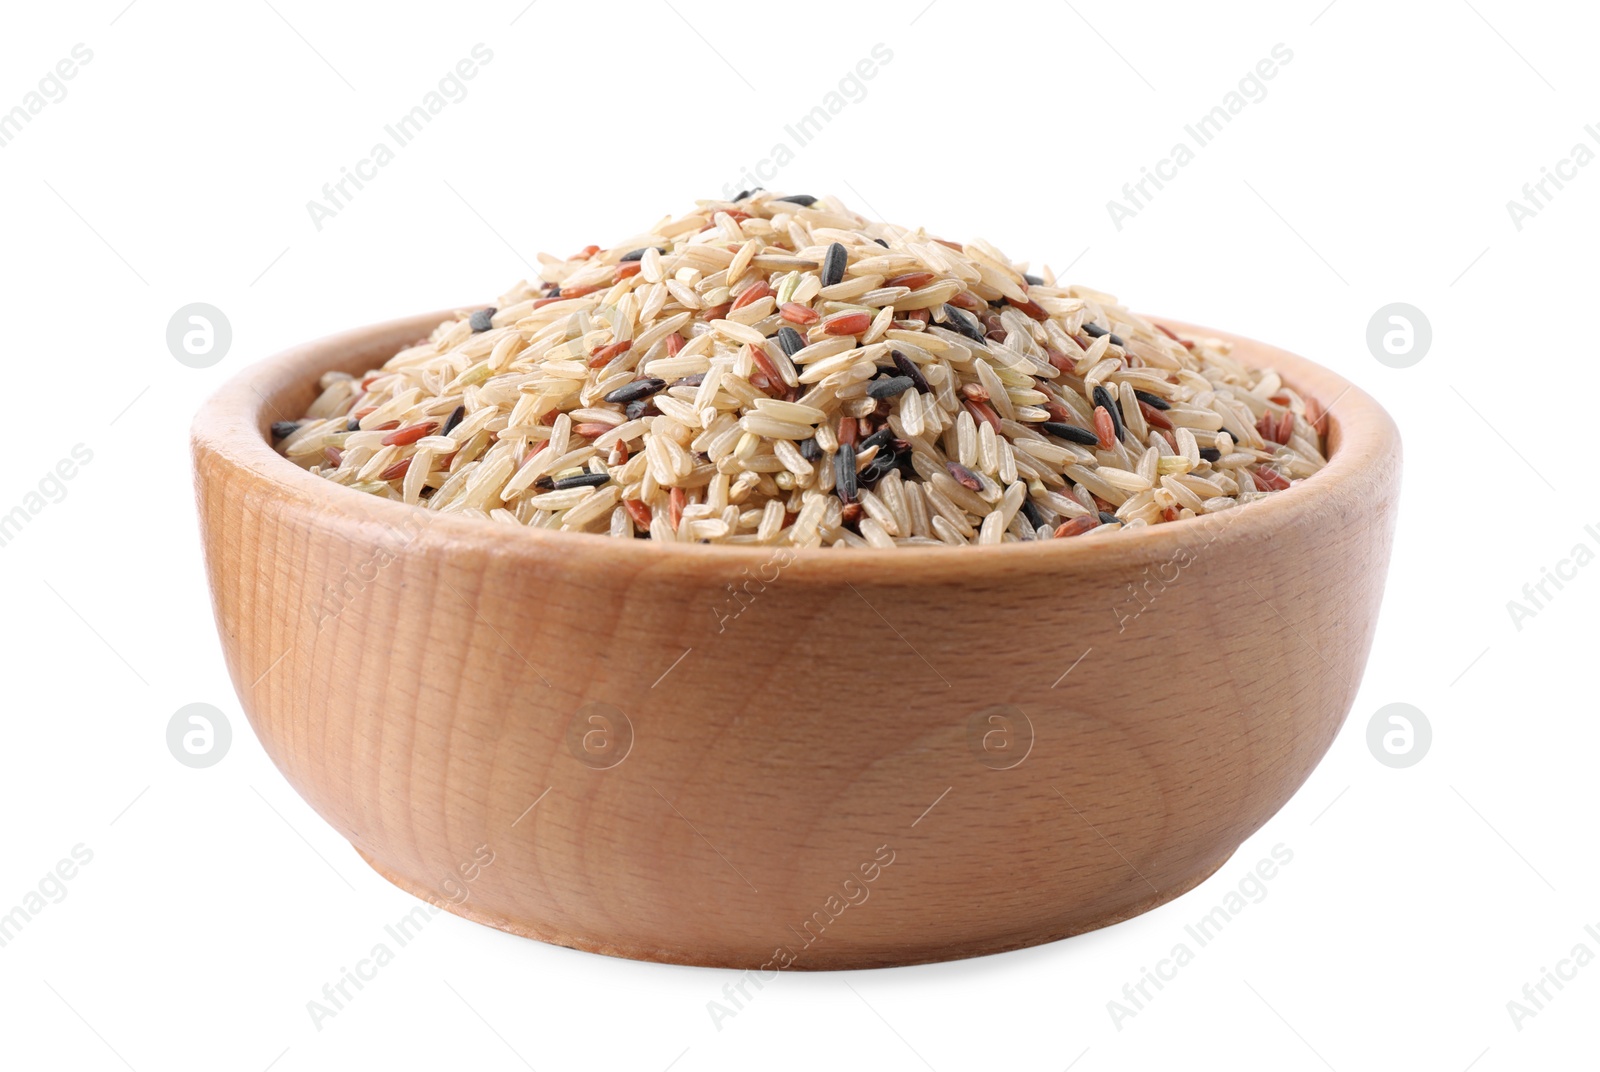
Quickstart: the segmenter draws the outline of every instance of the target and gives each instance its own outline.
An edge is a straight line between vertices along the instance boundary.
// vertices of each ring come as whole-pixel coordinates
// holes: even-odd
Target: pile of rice
[[[1321,409],[1272,372],[1243,366],[1220,340],[1186,339],[1121,307],[1112,296],[1031,273],[980,238],[961,244],[856,215],[835,199],[755,191],[734,201],[711,201],[605,250],[592,245],[568,260],[541,256],[543,281],[519,284],[492,308],[463,312],[362,377],[331,371],[304,419],[273,426],[281,453],[314,473],[356,490],[438,511],[544,528],[670,541],[803,546],[940,546],[1101,535],[1231,509],[1286,488],[1324,466]]]

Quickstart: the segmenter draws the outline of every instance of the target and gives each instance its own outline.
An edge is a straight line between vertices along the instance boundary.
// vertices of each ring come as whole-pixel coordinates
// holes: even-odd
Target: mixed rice
[[[312,472],[359,491],[439,511],[545,528],[671,541],[804,546],[940,546],[1098,535],[1231,509],[1288,487],[1324,466],[1321,408],[1269,371],[1245,367],[1217,340],[1184,338],[1123,308],[1111,296],[1030,273],[980,238],[961,244],[856,215],[836,199],[754,191],[733,201],[707,201],[607,250],[592,245],[566,261],[542,255],[541,282],[519,284],[493,307],[464,311],[364,376],[329,372],[305,418],[272,427],[280,452]]]

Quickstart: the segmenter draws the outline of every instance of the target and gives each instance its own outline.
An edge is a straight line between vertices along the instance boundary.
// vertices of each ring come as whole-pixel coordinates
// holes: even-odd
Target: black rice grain
[[[774,199],[777,201],[793,203],[805,207],[809,207],[815,203],[817,198],[812,195],[806,194],[797,194]]]
[[[271,432],[274,440],[283,440],[294,434],[300,427],[299,422],[285,421],[280,421],[272,423]]]
[[[905,376],[911,379],[918,392],[922,394],[932,394],[932,389],[918,367],[900,351],[892,350],[891,355],[897,369]]]
[[[552,480],[552,490],[563,490],[580,487],[598,487],[611,481],[611,475],[603,473],[586,473]]]
[[[891,399],[914,387],[914,382],[910,376],[895,376],[891,378],[875,380],[868,388],[869,397],[880,400]]]
[[[950,304],[946,303],[943,308],[948,324],[965,337],[981,345],[987,346],[988,339],[982,327],[966,313]]]
[[[1112,345],[1124,347],[1125,343],[1118,335],[1092,322],[1086,322],[1081,329],[1093,338],[1108,336]]]
[[[464,420],[466,413],[466,409],[464,405],[460,405],[452,412],[439,435],[447,436]]]
[[[860,475],[860,479],[873,486],[890,472],[900,466],[901,454],[895,450],[891,441],[879,446],[878,451]]]
[[[1163,411],[1170,409],[1170,403],[1161,397],[1148,392],[1135,390],[1135,395],[1137,399],[1151,406],[1152,408]]]
[[[887,425],[862,439],[857,445],[858,452],[864,452],[873,447],[883,448],[892,442],[894,434],[892,428]]]
[[[470,316],[469,323],[473,333],[481,333],[489,330],[493,327],[492,320],[497,310],[492,307],[475,311]]]
[[[783,326],[778,329],[778,338],[780,346],[787,356],[791,357],[806,345],[804,337],[792,327]]]
[[[656,377],[645,377],[616,389],[603,396],[606,402],[625,405],[639,400],[648,398],[666,387],[666,381]]]
[[[838,452],[835,457],[835,491],[842,502],[849,503],[855,500],[857,493],[856,451],[852,445],[840,444]]]
[[[1044,422],[1039,426],[1046,434],[1055,436],[1083,446],[1095,446],[1099,441],[1094,431],[1063,422]]]
[[[832,242],[829,246],[824,257],[821,273],[821,283],[824,288],[836,285],[842,281],[848,260],[848,255],[844,246],[837,242]]]
[[[1111,418],[1117,440],[1122,441],[1125,431],[1120,408],[1117,401],[1105,387],[1097,385],[1093,390],[1093,398],[1096,405],[1105,408]]]

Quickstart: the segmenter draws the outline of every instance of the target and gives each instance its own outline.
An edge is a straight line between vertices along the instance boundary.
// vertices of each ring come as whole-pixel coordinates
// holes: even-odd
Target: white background
[[[12,107],[80,41],[94,58],[0,153],[7,390],[0,514],[13,508],[79,442],[94,459],[0,556],[6,589],[4,746],[0,748],[0,912],[10,909],[80,842],[94,858],[0,954],[0,1066],[90,1069],[605,1068],[640,1070],[873,1068],[1034,1070],[1201,1067],[1289,1070],[1594,1068],[1600,964],[1587,967],[1519,1030],[1506,1006],[1600,924],[1593,663],[1600,567],[1586,567],[1519,629],[1506,606],[1581,543],[1600,548],[1592,425],[1594,266],[1600,167],[1588,166],[1519,230],[1505,206],[1600,124],[1592,13],[1579,5],[1447,0],[1200,4],[720,3],[561,4],[551,0],[333,6],[301,0],[10,5],[0,45],[0,111]],[[731,973],[637,964],[543,946],[441,915],[337,1017],[315,1028],[305,1006],[416,903],[379,878],[288,789],[253,738],[224,672],[200,565],[185,436],[192,414],[223,380],[283,347],[342,328],[500,294],[536,256],[619,239],[739,179],[879,41],[893,59],[769,187],[839,195],[867,213],[995,243],[1150,310],[1271,341],[1332,367],[1382,399],[1403,430],[1407,472],[1394,560],[1370,668],[1344,731],[1301,793],[1204,886],[1140,919],[1051,946],[961,963],[864,973],[785,975],[718,1031],[707,1012]],[[480,41],[494,58],[422,135],[319,232],[305,208]],[[1295,853],[1268,891],[1120,1030],[1106,1008],[1279,842]],[[1105,207],[1280,42],[1294,58],[1146,209],[1116,229]],[[190,702],[217,704],[233,722],[233,748],[218,766],[191,771],[167,752],[166,722]],[[1433,725],[1432,750],[1409,769],[1386,768],[1367,750],[1367,720],[1392,701],[1416,704]],[[1389,302],[1413,303],[1432,321],[1432,349],[1412,368],[1387,368],[1367,350],[1367,320]],[[232,321],[232,350],[212,369],[182,367],[164,342],[173,311],[203,300]]]

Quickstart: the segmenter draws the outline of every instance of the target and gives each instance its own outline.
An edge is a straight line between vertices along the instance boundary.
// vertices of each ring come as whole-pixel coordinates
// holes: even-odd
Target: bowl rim
[[[192,423],[191,445],[197,481],[205,480],[201,459],[215,459],[255,484],[268,500],[294,500],[324,516],[394,530],[412,530],[407,545],[441,550],[469,545],[524,557],[581,556],[591,564],[636,568],[654,563],[735,573],[773,560],[786,550],[808,579],[895,581],[930,575],[968,576],[1015,570],[1090,569],[1164,560],[1197,543],[1209,544],[1230,531],[1265,536],[1325,511],[1331,499],[1357,500],[1386,462],[1399,465],[1401,438],[1391,417],[1374,398],[1336,373],[1305,358],[1257,340],[1166,317],[1148,317],[1190,337],[1219,339],[1232,343],[1250,364],[1279,370],[1286,383],[1322,401],[1328,422],[1325,441],[1335,444],[1324,469],[1267,498],[1217,513],[1086,540],[1015,541],[981,548],[903,547],[890,551],[872,548],[672,543],[506,525],[437,512],[356,492],[313,474],[279,454],[270,442],[269,425],[282,415],[268,413],[276,397],[314,382],[325,371],[355,366],[349,355],[385,337],[416,339],[461,310],[449,309],[375,323],[329,335],[283,350],[238,372],[205,402]]]

